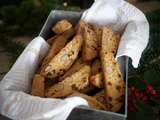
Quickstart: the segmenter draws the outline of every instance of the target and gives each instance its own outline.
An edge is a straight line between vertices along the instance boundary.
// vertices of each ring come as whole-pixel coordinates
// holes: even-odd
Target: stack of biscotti
[[[122,106],[124,101],[125,85],[124,81],[123,81],[119,66],[114,57],[116,53],[119,43],[120,38],[117,33],[113,32],[111,28],[104,26],[100,26],[89,24],[81,20],[75,27],[69,21],[65,20],[60,20],[52,27],[53,37],[47,40],[48,44],[50,44],[50,50],[46,56],[40,64],[38,69],[33,79],[32,86],[31,94],[35,96],[45,97],[52,98],[59,98],[63,99],[67,97],[75,96],[79,96],[87,100],[90,107],[96,109],[118,112]]]

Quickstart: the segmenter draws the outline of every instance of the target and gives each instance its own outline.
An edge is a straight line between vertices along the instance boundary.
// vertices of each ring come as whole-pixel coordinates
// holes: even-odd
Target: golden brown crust
[[[75,92],[70,96],[78,96],[84,98],[86,100],[87,100],[88,103],[91,108],[96,109],[103,110],[107,110],[105,106],[99,102],[93,97],[92,96],[88,96],[88,95],[77,92]]]
[[[85,22],[81,20],[78,24],[77,33],[78,34],[83,34],[84,29],[86,25],[86,23]]]
[[[96,87],[101,88],[103,88],[104,84],[103,83],[103,76],[101,72],[99,73],[98,73],[94,75],[91,76],[89,80],[90,80],[90,83]]]
[[[72,28],[72,24],[68,21],[64,19],[64,20],[59,21],[52,27],[52,31],[56,33],[56,34],[60,34],[69,29]]]
[[[112,110],[112,108],[114,105],[118,100],[118,99],[122,99],[124,97],[125,91],[125,84],[122,78],[120,70],[118,64],[115,60],[113,53],[105,53],[104,55],[103,51],[101,57],[102,62],[104,78],[105,88],[106,99],[108,103],[111,107],[108,109]]]
[[[98,43],[97,41],[98,45],[98,51],[100,51],[101,47],[102,33],[102,28],[96,25],[93,25],[93,30],[95,31],[97,39]]]
[[[47,92],[46,90],[45,96],[50,97],[66,97],[67,95],[72,93],[74,89],[79,90],[83,89],[85,87],[89,84],[89,80],[87,79],[89,79],[90,71],[90,66],[86,65],[83,67],[82,67],[79,71],[64,79],[63,81],[56,84],[49,88]]]
[[[54,36],[48,39],[47,42],[48,44],[52,46],[52,45],[54,41],[58,36],[59,35],[54,35]]]
[[[47,55],[44,59],[40,68],[40,70],[39,70],[41,75],[44,75],[44,71],[48,64],[55,55],[64,47],[70,37],[74,34],[74,30],[72,28],[66,31],[62,34],[58,36],[54,39],[53,43]]]
[[[107,101],[105,97],[105,91],[103,90],[99,92],[94,95],[94,98],[101,103],[107,107]]]
[[[95,32],[94,32],[88,24],[86,24],[84,28],[83,35],[84,43],[83,41],[82,53],[82,57],[84,61],[89,61],[93,59],[97,56],[98,52],[98,43]]]
[[[113,101],[112,102],[112,103],[107,102],[105,95],[105,91],[103,90],[99,92],[94,95],[94,98],[105,106],[107,107],[105,108],[109,108],[107,109],[113,112],[118,112],[122,106],[123,104],[124,99],[122,98],[117,99]]]
[[[111,28],[103,27],[102,34],[102,44],[101,45],[103,46],[101,46],[103,50],[102,52],[106,53],[104,52],[110,52],[114,54],[116,53],[119,43],[119,41],[120,39],[118,35],[113,32]]]
[[[80,59],[77,59],[67,72],[61,77],[60,76],[59,81],[61,81],[67,77],[71,75],[79,70],[85,65],[86,65],[86,63],[82,61],[82,58],[78,58]]]
[[[35,74],[35,75],[33,79],[32,86],[31,95],[37,96],[44,97],[44,90],[45,86],[44,81],[45,80],[44,77],[38,74]]]
[[[82,44],[82,39],[81,35],[76,35],[73,39],[73,40],[68,43],[54,58],[50,61],[48,66],[45,69],[44,75],[49,78],[53,78],[63,75],[71,66],[77,57]]]

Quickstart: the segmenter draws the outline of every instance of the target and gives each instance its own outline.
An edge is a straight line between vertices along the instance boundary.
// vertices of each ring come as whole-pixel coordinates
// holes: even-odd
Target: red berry
[[[147,92],[150,92],[154,90],[153,87],[154,86],[148,85],[147,86]]]
[[[142,101],[147,102],[148,101],[148,97],[144,96],[146,97],[143,97]]]
[[[136,90],[135,86],[131,86],[130,90],[131,88],[131,92]]]
[[[156,97],[157,95],[156,91],[154,90],[150,92],[152,93],[151,94]]]

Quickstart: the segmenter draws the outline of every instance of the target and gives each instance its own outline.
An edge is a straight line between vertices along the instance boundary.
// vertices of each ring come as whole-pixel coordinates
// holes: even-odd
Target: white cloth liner
[[[88,105],[88,103],[83,99],[79,97],[73,97],[62,100],[61,99],[57,99],[43,98],[32,96],[28,94],[31,88],[31,82],[32,78],[40,60],[45,56],[49,48],[49,46],[42,37],[36,37],[25,49],[10,70],[5,76],[0,83],[0,113],[12,119],[21,120],[65,120],[68,116],[74,107],[81,105]],[[143,50],[144,50],[148,42],[149,34],[149,25],[143,13],[133,6],[126,2],[122,0],[96,0],[90,9],[86,10],[81,18],[87,22],[102,25],[106,25],[112,27],[114,31],[121,33],[122,35],[116,58],[118,58],[121,56],[129,56],[132,60],[133,67],[137,67]]]

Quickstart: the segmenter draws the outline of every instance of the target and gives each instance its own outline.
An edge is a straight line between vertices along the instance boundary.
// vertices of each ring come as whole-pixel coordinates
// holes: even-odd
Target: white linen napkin
[[[47,52],[49,48],[49,46],[45,41],[44,39],[40,37],[36,37],[25,49],[11,69],[5,76],[1,82],[0,83],[0,113],[12,119],[17,120],[65,120],[68,116],[72,109],[80,105],[88,105],[86,101],[86,100],[83,99],[79,97],[73,97],[62,100],[61,99],[57,99],[43,98],[32,96],[26,93],[29,93],[31,89],[31,81],[39,62],[44,56]]]
[[[147,20],[145,16],[142,12],[132,5],[122,0],[96,0],[92,6],[87,10],[83,14],[81,19],[89,23],[96,24],[102,26],[106,25],[107,26],[112,27],[115,32],[118,32],[122,34],[119,46],[117,53],[116,58],[117,59],[122,56],[127,56],[131,58],[132,60],[132,65],[136,68],[138,67],[139,61],[141,57],[141,55],[143,51],[146,47],[148,43],[149,37],[149,25]]]
[[[73,108],[79,105],[88,105],[86,101],[82,98],[78,97],[73,97],[62,100],[61,99],[57,99],[43,98],[32,96],[28,94],[31,88],[31,82],[32,78],[40,60],[44,57],[48,50],[49,46],[44,40],[44,39],[40,37],[36,37],[25,49],[16,62],[10,70],[5,76],[0,83],[0,113],[12,119],[19,120],[63,120],[67,119],[68,115],[69,115]],[[116,58],[125,55],[131,57],[134,67],[137,67],[142,53],[148,42],[149,32],[149,26],[144,14],[133,6],[126,2],[122,0],[96,0],[90,9],[86,10],[83,15],[82,19],[88,22],[101,25],[107,25],[112,27],[114,31],[122,33],[121,39]]]

